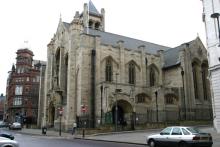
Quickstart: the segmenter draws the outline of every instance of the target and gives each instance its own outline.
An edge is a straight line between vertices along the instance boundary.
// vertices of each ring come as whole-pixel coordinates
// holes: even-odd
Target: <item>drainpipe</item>
[[[95,47],[93,50],[92,48],[91,57],[91,102],[90,100],[91,112],[90,110],[91,114],[90,118],[91,122],[91,127],[94,128],[95,126],[95,106],[96,108],[95,103],[95,86],[96,88],[95,84],[96,85],[95,81],[96,65],[96,52]]]

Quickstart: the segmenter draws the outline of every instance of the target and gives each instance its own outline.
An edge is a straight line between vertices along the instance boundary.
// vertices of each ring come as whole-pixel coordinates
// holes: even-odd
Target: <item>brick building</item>
[[[5,106],[4,108],[5,102],[5,97],[2,93],[0,96],[0,120],[3,120],[4,112],[4,110]]]
[[[7,81],[6,96],[6,120],[10,122],[14,122],[15,121],[23,123],[32,123],[36,124],[37,120],[38,112],[39,87],[40,75],[40,70],[41,66],[46,63],[41,61],[33,60],[34,55],[32,51],[26,48],[25,49],[21,49],[17,50],[16,65],[13,65],[11,70],[9,73]]]

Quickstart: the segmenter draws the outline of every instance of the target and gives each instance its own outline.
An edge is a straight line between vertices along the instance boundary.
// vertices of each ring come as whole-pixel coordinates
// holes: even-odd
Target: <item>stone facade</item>
[[[113,124],[117,121],[120,125],[124,122],[132,126],[152,122],[162,122],[184,120],[208,120],[212,119],[210,93],[208,79],[207,81],[208,69],[207,52],[201,41],[198,37],[194,40],[174,48],[164,46],[127,37],[111,33],[105,32],[105,12],[103,8],[100,14],[90,1],[89,6],[85,3],[83,13],[76,12],[75,16],[72,22],[68,23],[60,21],[56,33],[48,45],[47,54],[47,64],[44,85],[45,89],[44,94],[41,98],[44,102],[41,112],[43,115],[42,125],[58,128],[60,123],[65,130],[71,129],[73,123],[77,122],[78,126],[95,127],[105,124]],[[202,112],[206,109],[206,113]]]
[[[220,77],[220,45],[219,26],[218,22],[216,18],[212,18],[211,15],[215,13],[219,13],[220,15],[220,1],[218,0],[211,0],[213,1],[207,0],[202,0],[203,6],[203,20],[205,24],[206,28],[207,49],[208,50],[209,58],[210,81],[212,89],[212,96],[213,112],[214,126],[216,129],[219,134],[220,132]]]
[[[44,93],[45,87],[44,88],[45,83],[44,85],[45,79],[45,74],[46,66],[44,63],[40,68],[40,84],[41,86],[39,88],[39,94],[38,109],[38,116],[37,123],[38,127],[41,127],[41,124],[43,120],[43,113],[44,112],[40,111],[44,109],[44,98],[43,100],[44,95],[45,91]]]

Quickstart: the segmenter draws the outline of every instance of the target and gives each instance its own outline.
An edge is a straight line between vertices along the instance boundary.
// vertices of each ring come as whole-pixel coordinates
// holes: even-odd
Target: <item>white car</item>
[[[19,147],[19,145],[17,141],[9,139],[4,137],[0,137],[0,147]]]
[[[17,129],[21,130],[22,128],[21,124],[18,122],[14,122],[13,124],[9,125],[9,129]]]
[[[211,134],[202,132],[196,128],[192,127],[178,126],[174,126],[172,127],[168,127],[164,129],[158,134],[148,136],[146,141],[149,146],[152,147],[166,146],[169,147],[189,147],[193,146],[200,147],[212,147],[212,145],[213,143]]]

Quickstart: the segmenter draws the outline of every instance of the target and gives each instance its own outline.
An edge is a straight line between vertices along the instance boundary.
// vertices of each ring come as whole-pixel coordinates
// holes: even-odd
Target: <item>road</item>
[[[144,145],[138,145],[132,144],[120,143],[101,141],[84,140],[80,139],[66,139],[54,136],[55,137],[49,136],[43,136],[31,135],[27,135],[23,134],[18,131],[14,131],[4,130],[4,131],[12,133],[15,137],[15,140],[19,141],[20,147],[45,147],[104,147],[113,147],[111,146],[118,147],[144,147]],[[116,135],[112,135],[112,137],[108,137],[109,140],[117,140],[113,137],[122,138],[131,138],[135,136],[135,133],[124,133],[126,134]],[[214,143],[212,147],[220,147],[220,138],[218,134],[214,134],[213,132],[213,139]],[[137,136],[142,136],[147,133],[145,132],[144,134],[140,133],[136,133]],[[106,139],[107,136],[103,135],[105,136],[99,136],[103,139]],[[205,131],[209,132],[208,130]]]
[[[143,145],[126,144],[110,142],[94,141],[90,140],[72,139],[74,140],[68,139],[63,139],[56,137],[39,136],[35,136],[20,134],[15,131],[14,132],[15,140],[19,142],[20,147],[143,147]]]

